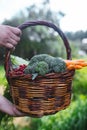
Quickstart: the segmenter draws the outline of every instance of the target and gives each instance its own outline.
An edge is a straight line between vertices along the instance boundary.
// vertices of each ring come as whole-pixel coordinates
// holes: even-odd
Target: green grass
[[[5,75],[5,73],[4,66],[0,66],[0,85],[4,85],[2,86],[6,85],[7,81]]]
[[[74,94],[77,94],[75,95],[79,94],[83,94],[87,95],[87,67],[84,68],[80,70],[76,71],[73,81],[73,90]]]

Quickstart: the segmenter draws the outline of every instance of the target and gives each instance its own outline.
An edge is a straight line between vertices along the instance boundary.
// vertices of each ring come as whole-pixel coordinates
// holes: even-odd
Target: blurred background
[[[86,4],[86,0],[31,0],[14,0],[16,1],[11,0],[5,1],[7,0],[0,0],[0,24],[10,25],[16,27],[26,21],[37,20],[46,20],[52,22],[62,30],[66,36],[69,42],[72,52],[72,59],[83,59],[87,61],[87,20],[86,15],[87,9]],[[8,116],[3,113],[0,113],[0,130],[34,130],[86,130],[87,128],[87,69],[86,67],[82,69],[77,71],[76,72],[73,80],[72,89],[72,98],[70,106],[66,109],[59,112],[54,115],[46,116],[38,119],[29,117],[13,118]],[[13,51],[13,55],[17,56],[26,60],[37,54],[41,54],[43,53],[50,54],[53,56],[58,57],[56,56],[66,59],[66,50],[62,40],[59,36],[53,29],[42,26],[36,26],[34,27],[30,27],[24,30],[22,34],[21,39],[14,52]],[[0,90],[1,94],[5,95],[10,101],[9,94],[9,89],[8,84],[5,78],[4,64],[5,50],[2,46],[0,49]]]

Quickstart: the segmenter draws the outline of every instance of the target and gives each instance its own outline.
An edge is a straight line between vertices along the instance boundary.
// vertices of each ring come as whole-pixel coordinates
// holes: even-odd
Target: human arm
[[[18,43],[20,39],[21,31],[21,30],[15,27],[10,26],[6,25],[0,25],[0,46],[2,46],[6,48],[12,49],[16,48],[15,47]],[[14,104],[10,102],[7,98],[1,95],[0,96],[0,111],[1,111],[9,115],[14,116],[24,116],[25,114],[20,112],[20,111],[17,110]]]
[[[25,114],[17,110],[14,104],[9,101],[9,100],[4,97],[5,96],[0,95],[0,111],[1,111],[11,116],[24,116]]]

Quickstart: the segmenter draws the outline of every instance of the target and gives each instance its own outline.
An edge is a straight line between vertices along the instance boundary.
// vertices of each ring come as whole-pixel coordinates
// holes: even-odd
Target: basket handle
[[[17,27],[22,30],[23,30],[27,28],[27,27],[39,25],[43,25],[54,29],[60,36],[64,43],[66,50],[67,55],[67,59],[71,60],[71,49],[68,41],[65,35],[64,34],[57,26],[50,22],[44,21],[29,21],[25,22]],[[7,51],[5,57],[6,57],[5,60],[5,68],[7,75],[10,68],[9,67],[11,63],[10,60],[10,50],[7,49]]]
[[[71,59],[71,49],[68,41],[65,35],[64,34],[57,26],[50,22],[44,21],[30,21],[26,22],[18,26],[18,28],[22,30],[26,28],[31,26],[42,25],[47,26],[54,29],[60,36],[62,39],[64,43],[66,50],[67,55],[67,59]]]

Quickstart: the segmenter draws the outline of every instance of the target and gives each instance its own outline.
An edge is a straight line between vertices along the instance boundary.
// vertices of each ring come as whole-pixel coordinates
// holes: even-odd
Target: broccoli
[[[51,60],[55,59],[54,58],[53,56],[47,55],[44,60],[46,62],[50,65]]]
[[[49,67],[47,63],[43,61],[38,62],[37,64],[37,62],[32,65],[27,66],[24,71],[26,74],[30,73],[31,74],[38,73],[40,75],[44,75],[49,72]]]
[[[28,73],[32,74],[32,79],[34,80],[38,75],[42,75],[43,76],[47,73],[49,72],[49,67],[47,63],[43,61],[38,62],[37,64],[37,62],[32,65],[28,65],[25,69],[24,71],[27,75]]]
[[[46,54],[39,54],[41,55],[36,55],[30,59],[30,61],[28,65],[25,69],[24,72],[27,74],[32,74],[32,79],[35,79],[38,75],[42,75],[43,76],[48,73],[55,72],[56,73],[60,72],[64,72],[66,69],[66,64],[62,58],[56,57],[56,58]]]
[[[39,61],[41,62],[38,62],[37,66],[35,68],[35,72],[39,74],[40,75],[44,76],[45,74],[49,72],[49,67],[47,63],[43,61]]]
[[[38,63],[38,62],[34,63],[32,65],[28,64],[28,66],[24,69],[24,73],[27,74],[31,74],[35,73],[35,69]]]
[[[30,61],[29,65],[31,65],[35,63],[40,61],[44,61],[45,58],[49,56],[50,55],[44,54],[38,54],[40,55],[36,55],[31,58]]]
[[[58,72],[56,73],[60,72],[64,72],[66,69],[66,64],[63,59],[62,59],[58,57],[56,58],[55,58],[51,61],[50,66],[53,72]]]

